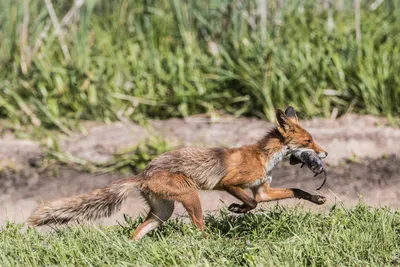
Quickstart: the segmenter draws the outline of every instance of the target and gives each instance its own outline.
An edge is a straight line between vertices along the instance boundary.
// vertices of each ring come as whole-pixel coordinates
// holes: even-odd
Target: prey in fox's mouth
[[[296,151],[290,155],[290,164],[293,165],[302,163],[301,168],[305,165],[315,174],[314,177],[322,173],[324,174],[324,179],[322,183],[316,190],[320,190],[324,185],[326,183],[327,175],[327,174],[323,166],[321,158],[313,151],[309,150],[311,151]]]

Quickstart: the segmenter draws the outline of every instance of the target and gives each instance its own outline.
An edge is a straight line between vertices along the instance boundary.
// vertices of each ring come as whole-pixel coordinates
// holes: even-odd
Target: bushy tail
[[[94,220],[98,218],[111,216],[110,215],[114,212],[120,209],[123,202],[127,197],[131,190],[139,185],[135,178],[135,177],[117,181],[104,188],[95,190],[90,193],[66,198],[41,205],[34,211],[28,219],[27,224],[34,226],[38,226],[50,224],[62,224],[71,221],[90,220]]]

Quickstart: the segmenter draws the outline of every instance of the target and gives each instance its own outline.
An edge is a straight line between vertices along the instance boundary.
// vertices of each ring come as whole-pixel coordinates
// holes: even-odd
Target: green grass
[[[387,209],[373,209],[360,205],[352,209],[337,208],[326,214],[308,212],[299,207],[291,208],[277,206],[268,211],[259,212],[240,216],[233,216],[223,211],[219,214],[209,214],[206,219],[208,238],[204,239],[198,231],[190,224],[183,223],[181,219],[170,220],[164,226],[137,242],[129,241],[127,237],[141,219],[133,221],[127,218],[125,226],[106,227],[90,226],[72,227],[45,234],[32,229],[23,230],[22,225],[8,224],[0,232],[0,266],[173,266],[327,266],[394,266],[400,264],[400,212]]]
[[[301,111],[304,116],[329,116],[335,107],[340,114],[350,111],[393,117],[400,115],[400,15],[400,7],[397,1],[385,1],[375,11],[368,10],[372,0],[361,1],[361,44],[356,43],[354,13],[351,1],[345,1],[343,10],[333,9],[334,28],[329,32],[327,26],[328,11],[315,1],[288,1],[279,9],[275,1],[269,1],[267,25],[262,26],[257,11],[259,1],[203,1],[199,0],[141,1],[116,0],[111,2],[88,0],[63,28],[64,40],[60,42],[51,23],[48,9],[42,0],[18,1],[5,0],[0,5],[0,118],[6,118],[14,129],[27,125],[55,128],[67,133],[81,120],[96,120],[108,122],[124,117],[139,121],[148,118],[184,117],[192,114],[224,112],[229,114],[254,116],[274,120],[274,109],[291,104]],[[58,0],[52,2],[57,17],[60,22],[72,5],[72,1]],[[67,54],[60,49],[63,44],[68,50]],[[47,24],[51,26],[48,32],[44,31]],[[40,36],[45,33],[40,46]],[[29,2],[29,7],[24,6],[24,2]],[[266,28],[265,40],[263,34]]]

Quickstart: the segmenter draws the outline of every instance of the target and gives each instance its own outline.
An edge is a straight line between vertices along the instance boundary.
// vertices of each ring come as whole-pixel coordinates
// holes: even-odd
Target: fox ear
[[[280,128],[283,129],[284,132],[286,132],[290,131],[293,127],[293,123],[285,114],[281,109],[277,109],[276,114],[277,120]]]
[[[285,115],[294,123],[298,124],[298,120],[297,115],[293,107],[292,106],[288,106],[285,111]]]

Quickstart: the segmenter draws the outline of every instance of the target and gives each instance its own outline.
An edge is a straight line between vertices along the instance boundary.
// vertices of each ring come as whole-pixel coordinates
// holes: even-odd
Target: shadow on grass
[[[237,214],[231,213],[225,208],[218,211],[210,212],[205,215],[206,233],[209,237],[222,238],[232,238],[236,239],[244,237],[253,237],[279,233],[280,238],[287,238],[293,235],[291,228],[297,223],[320,224],[324,222],[323,217],[326,217],[326,214],[317,213],[316,214],[309,211],[305,211],[303,206],[299,205],[294,207],[287,207],[277,205],[268,210],[260,210],[245,214]],[[148,236],[159,238],[167,237],[171,235],[197,235],[201,236],[201,234],[194,226],[187,215],[183,215],[169,220],[157,229],[157,231],[152,231]],[[125,214],[125,223],[120,224],[122,233],[127,235],[132,234],[139,224],[144,221],[143,216],[137,219],[133,219]]]

